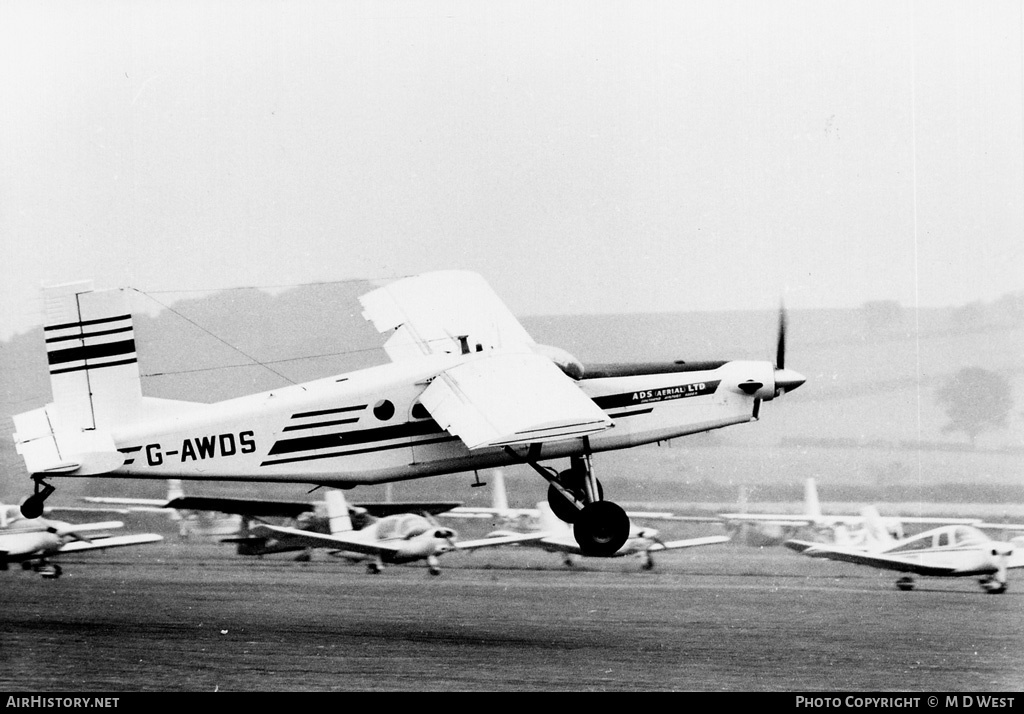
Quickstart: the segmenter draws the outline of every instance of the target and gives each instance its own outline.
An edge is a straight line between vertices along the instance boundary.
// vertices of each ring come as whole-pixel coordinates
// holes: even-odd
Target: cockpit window
[[[989,539],[978,529],[968,526],[958,526],[955,530],[955,543],[958,545],[973,545],[985,542]]]
[[[404,517],[401,528],[402,536],[407,539],[417,536],[425,532],[431,527],[428,521],[422,517],[417,515],[408,515]]]

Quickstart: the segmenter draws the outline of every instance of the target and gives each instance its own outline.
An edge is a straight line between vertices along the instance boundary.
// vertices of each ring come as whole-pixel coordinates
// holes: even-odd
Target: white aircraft
[[[347,557],[352,554],[371,558],[368,568],[371,573],[380,573],[385,563],[399,564],[425,560],[432,575],[440,574],[438,556],[450,551],[478,549],[526,541],[536,537],[531,534],[513,534],[498,538],[488,538],[472,541],[456,542],[457,532],[432,522],[424,515],[411,513],[398,513],[375,520],[360,530],[354,529],[348,505],[341,490],[328,489],[325,494],[329,526],[327,534],[311,530],[257,523],[248,530],[252,538],[261,539],[261,544],[249,542],[249,554],[261,554],[315,548],[329,548],[336,554]]]
[[[0,570],[8,570],[10,563],[20,562],[25,570],[33,569],[45,578],[57,578],[62,574],[61,566],[49,563],[49,559],[63,554],[157,542],[163,539],[158,534],[145,534],[118,536],[104,536],[104,532],[124,527],[121,521],[110,521],[79,524],[70,524],[63,521],[39,518],[27,519],[21,516],[19,507],[0,505]],[[101,534],[91,539],[84,534]]]
[[[548,503],[542,501],[537,504],[536,511],[539,515],[538,528],[532,532],[533,537],[514,544],[543,549],[549,552],[564,554],[564,564],[570,567],[575,565],[574,557],[587,555],[574,538],[568,524],[556,517]],[[643,569],[650,570],[655,566],[652,553],[728,542],[730,538],[724,535],[702,537],[664,542],[658,539],[658,530],[648,527],[641,527],[631,524],[629,536],[624,544],[610,557],[620,557],[632,555],[641,555]],[[498,530],[487,535],[483,541],[490,539],[510,538],[515,535],[527,535],[512,531]]]
[[[225,536],[235,534],[244,528],[243,518],[238,514],[218,512],[214,509],[203,509],[192,507],[186,502],[177,500],[184,497],[181,479],[169,479],[168,484],[167,497],[163,499],[122,497],[82,497],[83,501],[96,504],[103,504],[122,509],[128,513],[160,513],[176,521],[180,538]]]
[[[1024,567],[1024,558],[1014,544],[992,540],[977,527],[969,525],[948,525],[926,531],[904,539],[894,539],[881,522],[875,510],[869,507],[864,514],[868,537],[865,545],[859,547],[832,545],[799,540],[788,540],[785,546],[810,557],[843,561],[912,574],[900,578],[896,584],[900,590],[911,590],[914,586],[913,575],[945,577],[968,577],[981,576],[979,581],[985,592],[1002,594],[1007,588],[1007,572],[1009,568]]]
[[[827,537],[837,544],[856,545],[864,543],[865,533],[865,515],[823,514],[820,503],[815,478],[806,478],[804,492],[804,511],[798,514],[772,513],[751,513],[745,509],[745,490],[741,489],[740,512],[719,514],[729,532],[754,545],[779,544],[798,535],[802,531],[810,530],[820,537]],[[980,525],[980,519],[965,518],[917,517],[886,517],[878,515],[878,521],[887,532],[896,538],[904,538],[903,524],[956,525]]]
[[[573,524],[576,541],[587,555],[613,556],[629,538],[630,520],[621,507],[605,499],[592,468],[591,455],[757,420],[762,403],[801,386],[805,377],[785,367],[785,316],[781,312],[775,361],[720,361],[584,365],[562,350],[536,344],[478,274],[446,270],[399,280],[362,296],[363,313],[381,332],[393,330],[384,347],[392,363],[211,404],[142,397],[131,318],[124,290],[94,291],[90,282],[47,288],[45,336],[53,399],[50,405],[14,416],[16,444],[35,488],[22,507],[25,517],[40,516],[54,477],[90,477],[291,482],[343,488],[526,463],[549,482],[548,500],[557,516]],[[560,471],[541,462],[569,458],[569,468]]]

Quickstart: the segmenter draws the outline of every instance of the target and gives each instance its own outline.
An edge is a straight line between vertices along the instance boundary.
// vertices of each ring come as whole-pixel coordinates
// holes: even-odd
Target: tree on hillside
[[[937,399],[946,412],[950,422],[941,431],[966,434],[973,446],[978,435],[983,432],[1006,427],[1013,404],[1010,382],[1000,374],[978,367],[968,367],[960,370],[949,378],[938,390]]]

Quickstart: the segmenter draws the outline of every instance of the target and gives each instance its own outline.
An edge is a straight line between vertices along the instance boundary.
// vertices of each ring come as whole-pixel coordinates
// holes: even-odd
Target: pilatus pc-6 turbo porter
[[[629,538],[630,520],[620,506],[605,499],[591,467],[591,455],[757,420],[762,403],[800,386],[805,377],[785,367],[785,318],[781,313],[775,361],[676,362],[585,365],[562,350],[537,344],[479,275],[470,272],[442,271],[401,279],[360,297],[364,316],[381,332],[392,332],[383,346],[391,363],[212,404],[162,400],[142,396],[131,317],[124,290],[94,291],[90,282],[47,288],[45,338],[54,401],[45,407],[15,416],[15,440],[36,488],[22,506],[26,517],[38,516],[53,486],[44,479],[56,476],[290,482],[344,488],[527,463],[549,483],[548,500],[557,516],[573,525],[576,540],[586,555],[612,556]],[[559,470],[542,462],[568,458],[569,467]]]

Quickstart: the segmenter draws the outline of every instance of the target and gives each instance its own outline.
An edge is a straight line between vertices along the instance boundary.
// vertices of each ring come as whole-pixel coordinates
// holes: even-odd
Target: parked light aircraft
[[[162,536],[155,534],[144,534],[117,536],[105,536],[105,532],[123,527],[123,522],[111,521],[77,524],[43,518],[27,519],[21,516],[19,507],[0,505],[0,570],[7,570],[10,563],[21,562],[23,569],[33,569],[44,577],[55,578],[61,576],[61,566],[49,562],[50,558],[71,553],[156,542],[162,540]],[[100,534],[91,539],[86,534]]]
[[[574,556],[587,555],[574,538],[568,524],[556,517],[548,503],[541,500],[537,505],[536,511],[539,515],[538,529],[532,532],[533,538],[517,543],[511,542],[507,544],[539,548],[549,552],[564,554],[564,563],[570,567],[575,565]],[[629,536],[623,545],[611,557],[638,555],[642,558],[642,569],[649,570],[655,566],[652,553],[728,542],[731,537],[724,535],[708,536],[664,542],[658,538],[658,532],[655,528],[635,526],[631,523]],[[498,530],[487,535],[481,542],[522,535],[514,531]]]
[[[826,537],[839,545],[857,545],[863,543],[865,536],[865,515],[861,514],[823,514],[820,504],[815,479],[811,477],[805,480],[803,513],[797,514],[773,513],[752,513],[745,509],[745,490],[741,489],[740,512],[719,514],[729,532],[754,545],[780,544],[804,531],[813,531],[818,537]],[[917,517],[888,517],[878,515],[878,521],[885,530],[895,538],[904,538],[903,524],[958,525],[980,525],[980,519],[965,518]]]
[[[167,497],[163,499],[123,497],[82,497],[85,502],[120,508],[129,513],[161,513],[177,523],[180,538],[221,536],[232,535],[244,528],[243,518],[236,514],[194,508],[175,500],[184,496],[181,479],[169,479],[168,484]]]
[[[548,502],[558,517],[573,524],[576,541],[587,555],[613,556],[629,538],[630,520],[621,507],[604,499],[592,467],[592,455],[757,420],[762,404],[802,385],[805,377],[785,367],[785,315],[781,312],[775,360],[584,365],[563,350],[536,344],[478,274],[444,270],[395,281],[361,297],[364,314],[380,332],[393,331],[383,346],[392,363],[212,404],[142,397],[132,323],[124,290],[94,291],[90,282],[46,288],[45,337],[53,400],[44,407],[14,416],[15,440],[35,489],[21,507],[25,517],[38,517],[54,486],[45,480],[56,476],[294,482],[344,488],[525,463],[548,481]],[[561,471],[541,463],[568,457],[570,467]]]
[[[357,554],[360,558],[371,557],[368,567],[370,573],[380,573],[385,563],[399,564],[425,560],[432,575],[438,575],[440,571],[438,556],[454,550],[470,550],[532,540],[537,536],[518,534],[461,542],[456,541],[457,532],[432,522],[424,515],[412,513],[395,513],[371,522],[360,530],[354,529],[345,497],[340,490],[328,489],[325,494],[328,522],[328,533],[311,530],[258,523],[251,527],[246,554],[264,554],[314,548],[328,548],[340,555]]]
[[[876,510],[870,507],[864,513],[868,537],[864,547],[842,546],[798,540],[787,540],[786,546],[807,556],[848,562],[912,574],[900,578],[896,584],[900,590],[911,590],[914,586],[913,575],[945,577],[967,577],[980,576],[979,581],[985,592],[1002,594],[1007,588],[1007,572],[1009,568],[1024,567],[1024,558],[1014,544],[992,540],[977,527],[969,525],[948,525],[926,531],[908,538],[894,539],[881,523]]]

